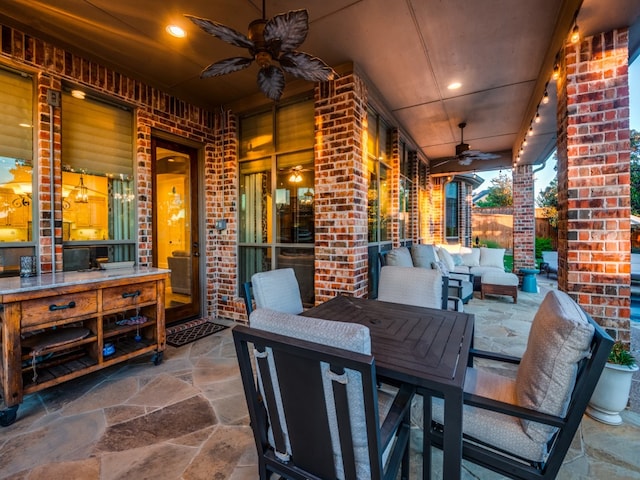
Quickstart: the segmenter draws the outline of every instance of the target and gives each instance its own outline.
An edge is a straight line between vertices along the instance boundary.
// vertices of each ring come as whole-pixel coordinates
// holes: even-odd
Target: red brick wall
[[[521,268],[535,268],[535,208],[533,166],[531,165],[516,166],[512,171],[513,213],[514,211],[513,224],[513,251],[514,259],[513,268],[515,273],[518,273]]]
[[[628,30],[621,29],[586,38],[578,45],[567,45],[561,55],[564,73],[558,83],[558,154],[559,226],[558,230],[559,272],[559,287],[570,295],[615,336],[625,341],[629,341],[630,291],[630,244],[629,201],[630,185],[629,170],[630,154],[628,64]]]
[[[368,241],[366,143],[365,134],[367,130],[367,90],[363,81],[356,74],[351,73],[331,82],[320,84],[315,91],[315,193],[314,197],[315,217],[315,303],[321,303],[339,294],[363,297],[367,295],[368,273],[368,262],[367,245]]]
[[[222,165],[220,154],[214,160],[214,151],[221,140],[215,131],[220,121],[213,112],[197,107],[132,78],[66,51],[56,46],[5,26],[0,26],[3,33],[0,37],[0,62],[34,74],[37,91],[36,110],[38,115],[37,126],[37,149],[33,160],[37,168],[39,190],[37,199],[39,218],[33,220],[38,226],[39,238],[37,246],[41,273],[62,270],[62,245],[60,108],[53,108],[53,167],[55,195],[55,253],[52,252],[51,223],[51,206],[50,111],[46,99],[46,89],[61,90],[63,81],[71,82],[134,107],[136,124],[135,169],[138,197],[138,264],[151,265],[153,248],[152,239],[151,137],[152,129],[201,145],[201,159],[207,174],[204,181],[204,190],[208,190],[206,210],[220,216],[225,208],[231,215],[236,196],[235,185],[236,157],[231,154],[235,147],[234,126],[230,123],[224,138],[227,163]],[[221,291],[227,292],[235,274],[235,248],[228,247],[231,234],[235,244],[235,227],[232,223],[222,242],[217,236],[210,236],[212,218],[207,217],[207,245],[203,246],[207,253],[207,291],[214,291],[220,281]],[[209,297],[206,315],[217,315],[217,307]],[[223,168],[227,177],[221,177]]]

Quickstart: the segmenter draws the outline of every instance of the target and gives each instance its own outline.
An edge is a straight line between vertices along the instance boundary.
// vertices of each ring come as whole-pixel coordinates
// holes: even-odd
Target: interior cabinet
[[[7,426],[15,420],[18,406],[26,395],[141,355],[150,354],[154,364],[160,364],[165,346],[165,284],[168,278],[168,271],[154,268],[125,268],[117,270],[47,274],[29,278],[15,277],[0,279],[0,376],[3,408],[0,412],[0,425]]]
[[[75,203],[76,213],[76,223],[77,227],[90,228],[99,228],[104,229],[107,225],[107,217],[106,198],[95,196],[90,196],[87,203]]]

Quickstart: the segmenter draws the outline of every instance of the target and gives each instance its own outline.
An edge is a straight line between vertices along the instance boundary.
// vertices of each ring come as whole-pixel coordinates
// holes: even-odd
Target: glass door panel
[[[197,185],[197,150],[164,140],[154,138],[152,142],[154,174],[153,178],[154,204],[153,224],[154,228],[154,265],[160,268],[167,268],[171,270],[170,279],[166,286],[165,298],[167,323],[173,323],[200,315],[199,263]]]

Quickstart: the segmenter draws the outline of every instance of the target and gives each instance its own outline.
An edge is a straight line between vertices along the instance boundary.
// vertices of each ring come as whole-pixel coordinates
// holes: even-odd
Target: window
[[[458,214],[459,204],[458,200],[459,196],[459,184],[456,182],[450,182],[445,184],[445,235],[447,239],[451,238],[458,239],[459,233],[459,227]]]
[[[399,201],[399,235],[401,244],[406,245],[410,242],[411,214],[410,216],[411,206],[411,198],[413,187],[411,172],[411,153],[404,142],[402,142],[400,152],[400,168]]]
[[[384,122],[374,110],[368,109],[368,137],[367,142],[369,183],[368,188],[368,239],[370,243],[387,241],[391,240],[390,222],[391,206],[391,171],[387,164],[389,155],[388,148],[389,129]]]
[[[133,117],[130,109],[87,98],[79,99],[67,93],[62,94],[62,173],[64,270],[73,270],[98,266],[100,261],[132,261],[136,259],[135,245],[136,239],[135,221],[136,213],[135,190],[133,178]]]
[[[32,199],[33,185],[33,86],[32,79],[25,75],[0,69],[0,242],[4,243],[0,251],[0,276],[19,275],[19,256],[24,255],[34,255],[33,238],[33,203]]]
[[[239,214],[239,278],[241,283],[249,280],[254,273],[279,268],[293,267],[300,286],[302,298],[305,304],[313,304],[314,298],[314,144],[314,109],[312,101],[306,100],[301,102],[276,107],[272,110],[246,116],[240,120],[240,159]]]

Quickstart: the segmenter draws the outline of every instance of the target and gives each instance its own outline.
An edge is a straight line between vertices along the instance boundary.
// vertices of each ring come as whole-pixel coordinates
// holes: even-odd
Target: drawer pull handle
[[[70,301],[68,304],[64,305],[59,305],[53,304],[49,306],[49,310],[52,311],[63,310],[69,308],[73,308],[77,307],[75,301]]]
[[[133,292],[126,292],[122,293],[122,298],[130,298],[139,296],[141,294],[140,290],[137,290]]]

